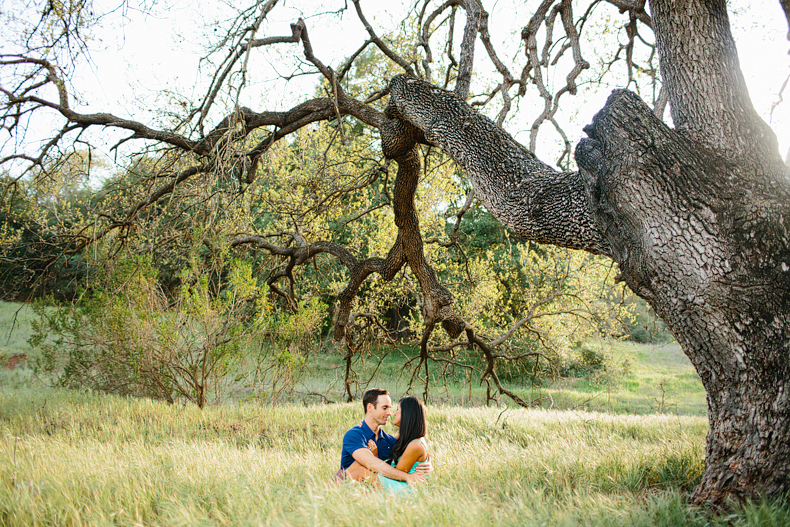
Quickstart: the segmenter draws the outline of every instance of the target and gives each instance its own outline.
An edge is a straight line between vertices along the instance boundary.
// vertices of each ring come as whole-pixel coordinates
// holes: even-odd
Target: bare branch
[[[425,57],[422,62],[425,75],[424,79],[429,82],[432,82],[431,68],[430,65],[433,61],[433,55],[430,47],[431,25],[436,18],[443,12],[450,7],[460,5],[460,0],[447,0],[424,20],[425,16],[430,0],[424,0],[423,5],[418,20],[418,25],[421,29],[419,36],[419,46],[424,49]],[[452,35],[452,23],[450,29]]]
[[[474,57],[474,51],[481,14],[481,9],[478,4],[478,0],[463,0],[462,4],[466,10],[467,16],[467,22],[465,26],[463,38],[461,45],[460,61],[456,83],[455,92],[461,100],[466,100],[469,93]]]
[[[521,83],[519,81],[515,81],[507,67],[502,62],[499,58],[491,42],[488,24],[489,14],[480,6],[480,36],[489,57],[499,73],[503,78],[502,82],[491,96],[498,90],[502,93],[503,103],[503,107],[497,118],[497,125],[502,126],[507,115],[511,108],[511,98],[509,92],[512,85]]]
[[[210,88],[201,105],[185,119],[190,120],[197,112],[200,116],[197,125],[202,136],[204,132],[203,125],[210,109],[213,105],[220,90],[240,57],[246,52],[247,56],[243,70],[246,70],[246,61],[249,57],[249,52],[252,47],[251,42],[255,42],[254,37],[263,21],[278,0],[270,0],[262,6],[259,14],[252,24],[242,29],[241,34],[237,36],[228,54],[213,77]],[[292,25],[293,37],[275,38],[276,41],[291,42],[298,42],[297,30]],[[238,88],[240,93],[244,83],[244,79]],[[266,44],[261,43],[257,46]],[[257,5],[260,6],[260,0]],[[225,67],[221,68],[224,63]]]
[[[362,11],[359,0],[353,0],[354,5],[358,16],[372,40],[381,51],[394,62],[403,68],[407,75],[413,77],[417,77],[416,73],[408,62],[393,51],[378,37],[370,24],[366,19]]]
[[[649,27],[652,27],[652,21],[650,17],[644,9],[645,5],[645,0],[604,0],[613,5],[619,9],[621,13],[628,11],[632,16]],[[784,2],[788,0],[780,0]]]
[[[301,32],[303,25],[303,20],[301,25],[299,22],[291,24],[292,35],[290,36],[269,37],[261,39],[254,39],[241,45],[244,50],[280,43],[299,43],[301,36]]]

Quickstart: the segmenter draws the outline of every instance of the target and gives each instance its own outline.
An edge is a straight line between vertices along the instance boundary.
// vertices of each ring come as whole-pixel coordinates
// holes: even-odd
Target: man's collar
[[[378,433],[374,433],[373,431],[364,419],[363,420],[361,426],[362,430],[368,434],[372,434],[375,439],[378,439]]]

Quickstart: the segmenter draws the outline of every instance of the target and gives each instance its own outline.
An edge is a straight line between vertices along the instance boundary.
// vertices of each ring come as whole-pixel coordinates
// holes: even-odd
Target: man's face
[[[368,407],[368,413],[379,426],[385,425],[392,414],[392,402],[390,396],[386,395],[379,395],[375,408],[369,404]]]

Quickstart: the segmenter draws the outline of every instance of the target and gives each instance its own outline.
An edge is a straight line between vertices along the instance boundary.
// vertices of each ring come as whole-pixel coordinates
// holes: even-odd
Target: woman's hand
[[[368,443],[368,447],[375,456],[378,457],[378,449],[377,445],[374,440],[369,440]]]

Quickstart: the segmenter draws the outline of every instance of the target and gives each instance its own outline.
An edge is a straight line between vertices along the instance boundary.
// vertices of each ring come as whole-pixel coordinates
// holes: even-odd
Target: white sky
[[[172,8],[154,15],[144,15],[137,11],[117,12],[111,16],[108,30],[97,34],[104,46],[92,52],[93,63],[75,78],[75,86],[89,105],[81,107],[81,111],[104,111],[154,124],[160,103],[172,100],[163,90],[184,95],[193,101],[199,100],[205,92],[205,70],[201,76],[198,66],[200,51],[200,17],[212,20],[212,6],[220,5],[204,0],[174,0]],[[730,3],[732,29],[738,47],[741,64],[755,108],[777,133],[781,155],[785,156],[790,146],[790,100],[778,105],[771,116],[771,109],[779,99],[779,92],[790,71],[789,43],[786,38],[787,26],[778,0],[741,0]],[[343,25],[321,24],[319,19],[308,19],[308,28],[318,56],[327,63],[337,65],[341,58],[352,53],[367,36],[349,2]],[[306,94],[312,95],[315,81],[299,77],[286,86],[282,81],[269,81],[273,74],[259,59],[255,65],[259,70],[242,103],[256,110],[284,109]],[[587,95],[586,100],[566,96],[564,103],[575,107],[565,116],[566,130],[573,145],[583,135],[581,129],[602,106],[611,88]],[[286,1],[273,12],[261,36],[290,35],[289,23],[295,21],[301,14],[293,5],[305,2]],[[391,27],[388,20],[400,18],[403,11],[398,2],[387,3],[380,0],[361,0],[367,16],[374,26]],[[508,1],[498,0],[494,7],[488,7],[493,21],[503,18],[512,26],[497,31],[517,31],[529,21],[513,15],[500,16]],[[533,114],[509,124],[509,130],[521,143],[528,143],[528,132]],[[538,155],[551,164],[556,154],[548,151],[553,143],[548,139],[539,149]],[[277,47],[284,55],[301,54],[301,48],[293,44],[282,44]],[[117,0],[97,0],[97,4],[117,5]],[[483,44],[478,43],[476,58],[484,56]],[[535,8],[529,1],[522,9],[528,13]],[[345,0],[334,0],[333,4],[342,5]],[[273,61],[272,67],[283,67]],[[790,87],[785,98],[790,99]]]

